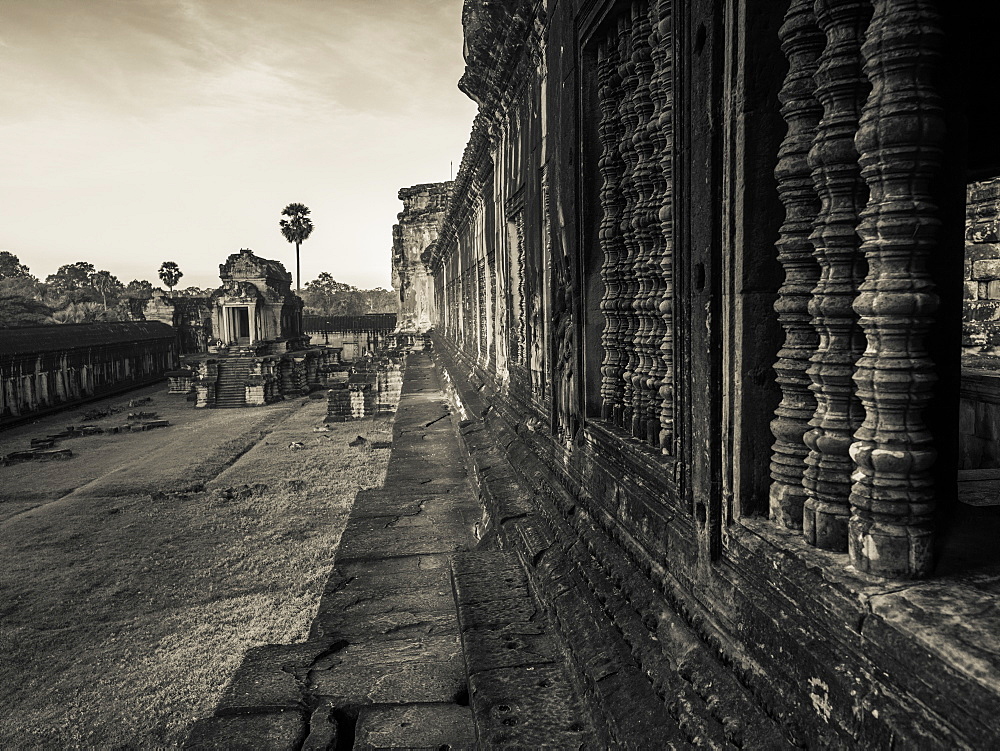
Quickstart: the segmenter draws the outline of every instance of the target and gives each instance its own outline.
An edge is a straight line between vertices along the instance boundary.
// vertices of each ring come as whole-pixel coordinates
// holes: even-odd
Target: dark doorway
[[[238,344],[243,345],[250,344],[251,339],[250,334],[249,309],[247,306],[229,307],[229,329],[231,338]]]

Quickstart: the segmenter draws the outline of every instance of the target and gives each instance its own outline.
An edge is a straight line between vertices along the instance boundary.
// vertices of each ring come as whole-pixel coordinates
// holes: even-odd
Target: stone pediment
[[[212,294],[213,300],[219,303],[236,301],[248,303],[255,302],[266,299],[255,284],[247,281],[229,279],[224,281],[223,285]]]
[[[290,289],[292,276],[279,261],[265,259],[257,256],[249,249],[241,249],[239,253],[233,254],[228,257],[225,263],[220,265],[220,277],[223,281],[230,280],[253,280],[265,283],[259,286],[273,287],[282,292]]]

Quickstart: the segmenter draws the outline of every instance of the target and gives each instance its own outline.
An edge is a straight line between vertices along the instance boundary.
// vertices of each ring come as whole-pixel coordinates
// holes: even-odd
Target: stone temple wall
[[[94,398],[158,381],[175,366],[176,356],[175,334],[172,328],[160,322],[117,322],[52,326],[0,330],[0,426],[35,415],[59,409]]]
[[[990,572],[975,585],[941,564],[946,550],[967,546],[962,564],[996,549],[994,538],[955,532],[965,510],[956,499],[966,151],[956,134],[975,108],[946,113],[941,103],[970,73],[945,42],[939,4],[931,2],[747,2],[731,15],[719,4],[662,0],[553,2],[467,0],[464,9],[466,71],[459,85],[480,106],[437,241],[426,252],[435,292],[435,352],[467,416],[462,429],[483,459],[476,465],[488,521],[483,540],[518,554],[534,593],[561,631],[580,688],[609,746],[644,747],[637,734],[677,720],[697,746],[948,747],[996,745],[1000,690],[993,611],[1000,603]],[[783,737],[752,738],[742,717],[774,717]],[[709,719],[688,714],[698,700],[710,706]]]
[[[960,411],[960,469],[975,470],[1000,468],[1000,178],[971,183],[967,195],[967,210],[964,278],[964,309],[962,334],[963,366]]]
[[[399,296],[399,331],[409,334],[424,334],[430,329],[434,315],[433,281],[424,259],[424,253],[437,238],[439,226],[450,191],[452,183],[445,182],[419,185],[401,189],[398,195],[405,208],[398,216],[398,224],[393,227],[393,248],[392,252],[393,286]]]
[[[965,308],[962,343],[964,352],[971,355],[980,354],[1000,355],[1000,178],[970,184],[968,192],[964,278],[965,288]]]

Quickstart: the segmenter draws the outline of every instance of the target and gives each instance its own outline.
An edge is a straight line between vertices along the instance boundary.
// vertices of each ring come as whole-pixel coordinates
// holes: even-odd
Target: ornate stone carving
[[[654,299],[661,323],[653,332],[658,338],[658,364],[654,369],[654,384],[658,392],[659,409],[658,420],[659,429],[656,442],[664,453],[672,453],[674,437],[674,339],[673,294],[673,89],[672,0],[658,0],[651,6],[652,22],[650,41],[654,66],[653,81],[651,87],[654,105],[654,112],[649,126],[659,170],[654,173],[654,197],[658,197],[657,216],[660,232],[658,237],[654,235],[654,262],[658,262],[658,273],[655,277]]]
[[[510,244],[511,303],[513,319],[513,326],[509,334],[511,362],[522,366],[525,362],[525,274],[524,251],[524,218],[523,207],[518,207],[508,224],[513,231],[508,239]]]
[[[875,0],[875,12],[863,47],[864,69],[872,85],[856,139],[863,176],[871,193],[858,230],[869,269],[854,306],[867,339],[867,349],[857,365],[855,380],[866,417],[849,452],[858,466],[851,495],[852,513],[849,525],[850,560],[859,570],[883,576],[912,577],[927,575],[932,565],[931,522],[936,498],[930,469],[936,459],[933,441],[922,415],[936,377],[923,340],[939,303],[924,261],[937,248],[936,235],[940,224],[931,195],[931,184],[941,164],[944,123],[941,98],[934,84],[942,57],[943,33],[931,0]]]
[[[619,309],[622,298],[622,272],[621,265],[624,253],[620,231],[622,204],[620,181],[623,168],[618,146],[621,137],[618,110],[620,97],[619,58],[616,37],[610,37],[598,47],[598,79],[601,120],[599,128],[602,152],[598,166],[603,180],[600,196],[602,211],[599,239],[603,260],[601,269],[604,291],[600,306],[605,318],[605,324],[602,334],[603,357],[601,371],[602,419],[618,420],[622,409],[624,385],[622,375],[627,356],[622,335],[626,323]]]
[[[635,175],[638,157],[632,138],[639,122],[634,101],[627,93],[634,91],[638,83],[638,77],[632,60],[635,48],[635,41],[632,28],[632,9],[622,15],[618,23],[619,53],[618,71],[623,93],[619,108],[622,125],[620,132],[619,151],[624,165],[621,182],[623,206],[619,227],[624,248],[624,256],[621,265],[621,295],[618,308],[622,313],[623,326],[622,335],[626,358],[623,370],[623,407],[619,425],[628,430],[632,429],[635,418],[642,414],[643,391],[636,388],[635,379],[640,361],[634,343],[640,326],[631,306],[640,288],[636,272],[640,250],[638,239],[633,227],[633,217],[638,197]]]
[[[809,452],[802,440],[815,409],[815,400],[808,388],[809,379],[806,373],[810,357],[818,341],[808,313],[808,301],[819,275],[809,239],[818,210],[818,206],[807,158],[822,112],[815,96],[814,75],[824,39],[816,25],[812,0],[792,0],[779,34],[783,51],[789,62],[789,70],[780,93],[781,111],[788,128],[780,149],[775,175],[786,214],[776,246],[785,277],[774,306],[786,337],[774,367],[782,398],[770,427],[775,438],[771,466],[770,510],[772,519],[785,527],[799,528],[806,493],[802,483],[805,457]]]
[[[488,357],[487,353],[489,345],[488,341],[487,298],[486,260],[482,258],[477,263],[475,274],[476,280],[476,307],[478,318],[478,354],[481,362],[485,362]]]
[[[662,335],[662,322],[658,310],[659,257],[661,234],[658,225],[658,199],[655,180],[659,172],[654,142],[649,131],[654,119],[654,103],[649,89],[654,70],[650,42],[651,28],[648,3],[636,3],[632,5],[633,39],[631,65],[635,72],[636,84],[630,92],[637,122],[631,139],[637,156],[633,173],[636,201],[632,214],[632,225],[637,241],[636,275],[638,286],[632,305],[637,322],[637,331],[633,342],[639,360],[633,376],[633,388],[642,396],[633,417],[632,434],[637,437],[658,446],[659,422],[659,387],[655,373],[659,365],[659,346]]]
[[[848,454],[853,435],[863,418],[862,408],[854,393],[853,368],[865,347],[852,305],[864,271],[856,230],[858,216],[867,199],[867,188],[861,178],[854,138],[869,86],[861,70],[860,47],[872,13],[869,0],[816,0],[816,21],[828,40],[815,75],[816,96],[824,110],[809,157],[814,183],[821,205],[811,240],[821,273],[808,307],[819,340],[808,371],[817,406],[804,440],[809,449],[804,477],[807,496],[803,516],[803,532],[808,542],[824,549],[847,551],[847,525],[853,462]]]
[[[404,210],[398,214],[398,223],[393,228],[392,271],[393,286],[399,296],[399,327],[402,332],[424,334],[430,329],[435,318],[432,276],[425,260],[425,252],[437,239],[438,231],[450,194],[451,182],[418,185],[400,189],[397,195],[404,205]]]

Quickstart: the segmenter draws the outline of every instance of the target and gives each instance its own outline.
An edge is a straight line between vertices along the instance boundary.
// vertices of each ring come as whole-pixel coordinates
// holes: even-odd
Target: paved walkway
[[[496,550],[472,550],[483,511],[472,485],[444,391],[428,354],[409,355],[394,426],[392,451],[384,487],[359,492],[336,556],[336,562],[307,642],[293,645],[274,645],[250,650],[212,717],[195,724],[187,748],[319,749],[456,748],[516,746],[581,747],[590,731],[565,672],[563,657],[528,589],[525,573],[515,556]]]

